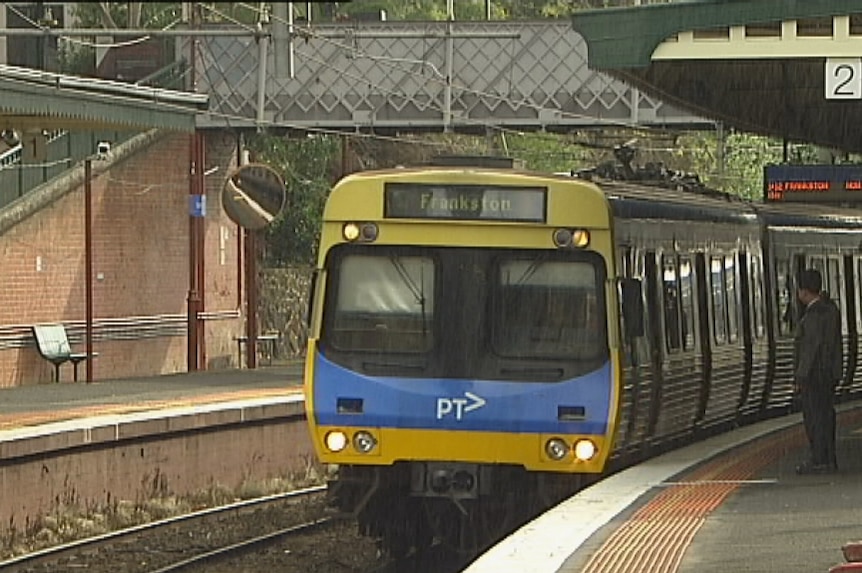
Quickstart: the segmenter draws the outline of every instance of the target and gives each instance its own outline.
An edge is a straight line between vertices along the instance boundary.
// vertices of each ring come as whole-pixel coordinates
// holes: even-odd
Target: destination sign
[[[385,187],[384,216],[388,218],[407,218],[453,220],[490,220],[501,221],[546,222],[547,187],[525,187],[482,185],[455,185],[396,183],[387,183]]]
[[[769,165],[764,168],[764,199],[768,202],[829,202],[842,203],[862,201],[862,165]]]

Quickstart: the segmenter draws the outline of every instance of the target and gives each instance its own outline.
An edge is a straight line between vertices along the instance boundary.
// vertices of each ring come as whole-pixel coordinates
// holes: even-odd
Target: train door
[[[843,296],[845,311],[845,317],[844,324],[847,330],[847,347],[844,379],[841,384],[845,388],[851,384],[855,375],[858,352],[859,328],[859,308],[855,296],[857,280],[854,271],[854,258],[847,254],[843,257],[844,279],[844,289]]]
[[[742,329],[742,334],[744,353],[743,382],[738,404],[739,409],[746,402],[751,386],[753,358],[753,325],[754,303],[752,293],[754,291],[750,274],[751,268],[749,262],[749,255],[742,251],[738,255],[738,265],[740,276],[739,298],[741,303]]]
[[[650,384],[652,366],[651,347],[649,335],[642,329],[632,328],[640,331],[640,335],[630,335],[628,320],[640,321],[641,328],[648,323],[647,317],[642,314],[647,310],[642,299],[640,303],[640,315],[633,317],[627,315],[625,296],[622,292],[619,309],[623,378],[622,382],[621,415],[622,422],[619,426],[615,448],[621,450],[626,450],[631,444],[643,440],[644,424],[641,419],[639,404],[648,399],[648,393],[644,397],[645,387],[647,392]],[[636,251],[632,246],[624,246],[618,250],[619,274],[624,281],[629,279],[640,280],[643,287],[644,272]],[[639,296],[644,297],[642,287]]]
[[[853,376],[850,382],[844,389],[845,392],[858,391],[862,386],[862,368],[856,368],[855,363],[859,358],[862,353],[858,347],[862,338],[862,258],[858,257],[854,257],[854,263],[855,271],[854,275],[854,293],[853,297],[848,296],[848,298],[853,298],[856,311],[855,314],[855,331],[858,333],[856,338],[857,342],[854,349],[851,351],[853,358],[853,362],[850,367],[853,371]],[[858,284],[858,289],[855,288]]]
[[[710,287],[707,277],[706,254],[697,252],[695,259],[695,274],[697,282],[697,304],[701,312],[699,316],[698,329],[703,366],[703,383],[700,394],[698,406],[698,420],[702,419],[705,412],[708,399],[712,370],[712,340],[710,324],[713,320],[709,311],[710,306],[709,299]]]
[[[645,288],[647,311],[649,317],[646,334],[649,339],[651,371],[653,375],[648,404],[649,411],[646,431],[648,436],[653,436],[660,412],[661,392],[663,384],[662,353],[663,336],[661,315],[660,288],[656,255],[655,251],[647,251],[644,256]],[[642,414],[644,408],[640,408]]]
[[[740,270],[745,270],[746,279],[741,280],[746,292],[743,297],[743,304],[748,306],[743,315],[743,320],[749,323],[745,328],[747,360],[751,363],[746,365],[750,372],[747,376],[747,385],[740,396],[740,415],[744,416],[759,413],[762,407],[764,391],[773,365],[770,361],[770,334],[766,331],[767,316],[771,316],[765,297],[766,276],[764,272],[763,258],[757,253],[747,254],[748,264],[741,266]]]
[[[823,287],[839,309],[841,318],[842,354],[845,361],[841,371],[845,374],[838,386],[843,386],[848,371],[847,364],[851,346],[850,342],[850,320],[852,316],[848,310],[848,300],[853,298],[847,296],[846,284],[843,276],[852,276],[852,261],[849,267],[849,272],[845,273],[842,268],[842,258],[838,256],[827,256],[825,262],[825,272],[823,276]]]

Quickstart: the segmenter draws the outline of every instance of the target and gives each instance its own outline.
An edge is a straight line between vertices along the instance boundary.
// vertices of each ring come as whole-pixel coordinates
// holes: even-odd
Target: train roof
[[[671,188],[652,182],[618,181],[614,180],[593,180],[607,195],[616,215],[625,218],[688,220],[711,222],[739,223],[759,221],[770,227],[810,227],[844,229],[862,229],[862,208],[856,209],[850,207],[811,203],[797,203],[756,202],[706,188],[691,189]]]
[[[716,192],[706,193],[669,188],[658,185],[631,182],[609,181],[594,181],[605,192],[615,215],[621,218],[715,222],[720,223],[754,224],[757,220],[756,214],[750,203],[729,195]]]
[[[748,200],[700,185],[676,184],[672,181],[651,181],[605,179],[600,177],[580,178],[571,173],[545,173],[516,168],[484,167],[465,164],[461,165],[424,165],[363,171],[348,175],[342,181],[370,178],[411,176],[422,173],[434,173],[447,174],[486,173],[490,175],[509,175],[551,180],[578,180],[594,184],[604,192],[615,215],[621,218],[692,221],[746,224],[761,223],[771,227],[810,227],[844,229],[862,229],[862,209],[813,203],[793,203],[759,202]]]

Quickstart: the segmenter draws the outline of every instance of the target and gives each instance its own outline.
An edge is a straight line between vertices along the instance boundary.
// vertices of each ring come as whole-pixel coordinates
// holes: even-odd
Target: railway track
[[[193,571],[215,571],[219,564],[266,551],[268,547],[303,536],[343,538],[353,526],[341,520],[330,519],[325,512],[325,486],[320,486],[205,510],[59,546],[0,562],[0,570],[30,573],[76,571],[95,573],[123,571],[129,573],[169,573]],[[333,561],[331,551],[292,551],[288,549],[278,549],[274,552],[295,563],[296,571],[313,571],[316,567],[313,561],[317,558]],[[377,554],[369,547],[363,554],[373,562]],[[361,571],[367,569],[361,562],[358,569],[343,568],[344,571]],[[319,541],[309,541],[305,546],[316,547]],[[303,546],[297,540],[295,548]],[[225,570],[237,570],[226,565]],[[369,545],[365,540],[357,542]]]

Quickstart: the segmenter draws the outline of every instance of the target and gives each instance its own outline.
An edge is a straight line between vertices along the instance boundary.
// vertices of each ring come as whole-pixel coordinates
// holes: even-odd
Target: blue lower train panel
[[[318,353],[315,360],[313,400],[316,422],[322,426],[468,430],[525,433],[607,434],[614,376],[609,362],[592,372],[576,378],[554,383],[365,376],[339,366]],[[567,414],[570,419],[560,419],[561,412]]]

